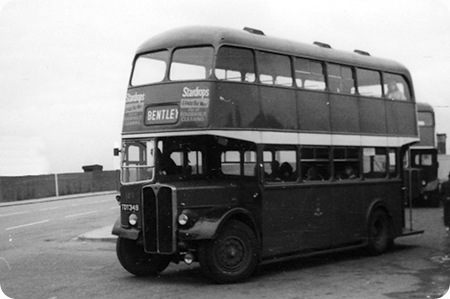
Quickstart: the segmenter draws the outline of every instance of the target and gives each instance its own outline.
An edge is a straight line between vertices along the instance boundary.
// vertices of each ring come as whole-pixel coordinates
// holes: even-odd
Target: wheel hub
[[[222,245],[219,254],[220,259],[223,265],[224,265],[229,268],[233,268],[239,265],[242,261],[244,257],[245,248],[244,247],[240,240],[236,239],[227,239]]]

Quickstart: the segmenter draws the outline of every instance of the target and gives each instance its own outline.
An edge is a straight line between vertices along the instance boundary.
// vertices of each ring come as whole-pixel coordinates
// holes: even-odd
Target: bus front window
[[[130,141],[124,142],[123,148],[122,165],[122,183],[128,183],[144,181],[151,181],[154,179],[155,151],[155,144],[154,140],[150,140],[146,141]]]
[[[168,58],[168,51],[159,51],[138,56],[135,62],[132,76],[131,81],[131,86],[136,86],[154,83],[160,82],[164,79],[165,73],[167,67],[166,63]]]

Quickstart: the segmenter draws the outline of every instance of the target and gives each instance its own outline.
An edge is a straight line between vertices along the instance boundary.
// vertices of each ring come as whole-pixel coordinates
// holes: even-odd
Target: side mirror
[[[115,156],[119,156],[120,151],[121,152],[119,148],[114,148],[113,155]]]

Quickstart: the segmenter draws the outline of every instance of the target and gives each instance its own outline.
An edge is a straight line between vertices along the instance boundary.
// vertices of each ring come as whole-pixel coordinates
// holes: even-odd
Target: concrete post
[[[56,172],[55,175],[55,189],[56,195],[58,198],[59,194],[59,189],[58,180],[58,176]]]

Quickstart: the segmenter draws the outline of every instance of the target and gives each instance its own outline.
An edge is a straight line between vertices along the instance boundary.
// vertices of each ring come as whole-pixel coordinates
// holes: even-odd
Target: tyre
[[[201,268],[205,275],[210,279],[218,283],[231,283],[243,281],[253,273],[259,262],[259,246],[257,238],[251,229],[246,225],[239,221],[231,220],[221,229],[216,239],[203,241],[198,250],[198,256]]]
[[[385,252],[393,246],[392,228],[389,216],[384,210],[378,209],[371,213],[369,220],[368,227],[368,244],[367,248],[370,254],[375,255],[379,255]]]
[[[170,256],[151,254],[145,253],[143,247],[138,245],[136,241],[124,238],[118,237],[116,245],[116,251],[118,259],[122,266],[129,272],[134,275],[139,276],[156,276],[166,268],[170,262]]]

